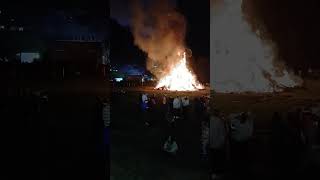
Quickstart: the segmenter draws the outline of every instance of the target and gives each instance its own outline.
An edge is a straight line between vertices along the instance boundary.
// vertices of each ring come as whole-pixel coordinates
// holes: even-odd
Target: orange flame
[[[204,89],[204,87],[199,83],[198,82],[194,74],[187,68],[186,59],[186,53],[184,52],[179,63],[176,64],[167,75],[160,79],[159,83],[156,87],[156,89],[160,88],[164,88],[171,91],[194,91],[202,89]],[[180,57],[181,55],[182,54],[178,53]]]

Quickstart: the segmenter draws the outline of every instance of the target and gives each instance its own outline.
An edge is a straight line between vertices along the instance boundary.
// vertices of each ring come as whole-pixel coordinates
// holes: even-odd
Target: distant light
[[[20,53],[16,55],[20,55],[21,58],[21,62],[24,63],[32,63],[36,60],[40,59],[40,53],[27,53],[23,52],[20,54]]]
[[[19,27],[18,30],[19,31],[21,32],[25,30],[24,29],[23,27]]]
[[[0,29],[3,30],[5,29],[5,26],[4,25],[0,25]]]
[[[120,82],[123,81],[123,78],[114,78],[116,82]]]

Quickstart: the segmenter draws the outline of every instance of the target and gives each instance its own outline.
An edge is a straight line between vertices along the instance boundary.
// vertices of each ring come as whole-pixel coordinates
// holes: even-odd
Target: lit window
[[[4,25],[0,25],[0,29],[3,30],[5,29],[5,26]]]
[[[18,30],[22,32],[23,30],[24,32],[24,28],[23,27],[19,27]]]

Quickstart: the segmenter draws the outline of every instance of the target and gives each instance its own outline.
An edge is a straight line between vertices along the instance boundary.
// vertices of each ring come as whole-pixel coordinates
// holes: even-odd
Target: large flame
[[[203,89],[203,86],[199,83],[198,82],[194,74],[188,69],[186,59],[186,55],[185,51],[182,55],[182,57],[180,53],[178,54],[181,59],[170,71],[167,75],[160,79],[159,83],[156,87],[156,89],[161,88],[165,88],[166,90],[175,91],[195,91],[201,89]]]
[[[217,4],[213,4],[211,11],[211,61],[211,84],[213,89],[218,92],[244,92],[248,91],[253,92],[267,92],[280,91],[285,87],[293,87],[299,85],[301,80],[288,72],[284,64],[275,63],[274,58],[274,44],[271,42],[266,42],[260,39],[259,32],[253,32],[243,15],[242,10],[242,0],[224,0]]]

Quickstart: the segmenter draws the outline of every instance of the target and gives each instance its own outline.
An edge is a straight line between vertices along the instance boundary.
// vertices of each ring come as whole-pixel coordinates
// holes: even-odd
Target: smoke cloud
[[[211,85],[216,91],[223,92],[244,92],[248,91],[257,92],[267,92],[278,91],[285,87],[294,87],[300,84],[300,79],[289,72],[287,66],[281,61],[279,61],[277,44],[268,38],[268,34],[262,24],[258,23],[258,19],[251,16],[246,12],[254,10],[244,0],[213,0],[211,3],[211,20],[210,24],[211,34],[211,48],[210,59],[211,71]]]
[[[131,18],[132,30],[135,44],[148,55],[147,65],[147,69],[158,78],[163,77],[168,71],[172,67],[179,61],[178,52],[184,51],[185,43],[186,25],[186,21],[183,15],[177,12],[173,4],[168,0],[156,0],[149,4],[145,4],[138,0],[132,2],[132,20]]]

